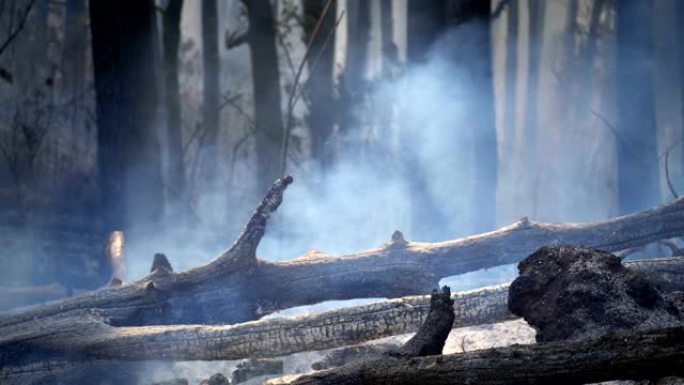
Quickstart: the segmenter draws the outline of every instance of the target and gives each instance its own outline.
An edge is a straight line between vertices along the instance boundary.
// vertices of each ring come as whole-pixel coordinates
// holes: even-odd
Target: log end
[[[449,286],[444,286],[441,291],[434,290],[431,296],[430,309],[426,318],[415,335],[398,350],[388,352],[388,355],[395,357],[409,358],[441,354],[447,338],[452,328],[455,317],[453,305],[454,301],[451,297],[451,292]]]

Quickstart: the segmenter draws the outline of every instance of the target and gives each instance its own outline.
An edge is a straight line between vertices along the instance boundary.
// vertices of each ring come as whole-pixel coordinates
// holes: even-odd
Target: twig
[[[16,38],[19,34],[24,28],[30,12],[34,4],[35,0],[30,0],[20,20],[18,27],[13,31],[10,34],[3,44],[0,47],[0,56]]]
[[[613,134],[618,141],[622,143],[622,144],[629,153],[632,158],[639,161],[640,163],[644,163],[643,159],[640,158],[633,150],[631,146],[618,132],[615,126],[608,121],[605,117],[593,109],[589,109],[591,113],[604,123],[604,124]]]
[[[296,73],[292,59],[289,49],[286,45],[281,32],[277,28],[276,30],[276,34],[279,40],[280,45],[283,47],[283,51],[284,51],[288,66],[291,72],[292,76],[296,76]]]
[[[679,195],[674,186],[671,179],[669,171],[669,159],[670,151],[679,144],[681,140],[676,143],[668,147],[665,152],[665,157],[664,161],[666,181],[667,181],[668,188],[674,199],[678,199]]]
[[[294,101],[295,105],[302,96],[308,87],[311,78],[311,74],[315,72],[317,68],[323,53],[326,49],[333,35],[341,21],[345,15],[345,11],[342,11],[340,16],[336,21],[333,27],[329,32],[316,58],[315,59],[308,78],[306,80],[300,89],[299,93],[296,96]]]

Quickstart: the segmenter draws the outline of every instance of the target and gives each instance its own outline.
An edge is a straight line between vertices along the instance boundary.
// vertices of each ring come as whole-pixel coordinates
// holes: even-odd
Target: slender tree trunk
[[[257,174],[257,187],[259,191],[266,191],[273,180],[279,176],[281,165],[280,155],[284,140],[283,123],[281,108],[280,78],[276,45],[276,25],[270,0],[243,0],[248,9],[249,27],[248,37],[252,66],[252,75],[254,91],[254,118],[256,129]]]
[[[180,28],[183,0],[170,0],[163,16],[163,39],[165,96],[169,161],[169,174],[170,195],[174,209],[182,219],[187,202],[185,170],[183,152],[181,121],[181,113],[178,72],[178,51],[181,33]]]
[[[510,0],[507,10],[506,58],[506,70],[505,75],[506,77],[504,115],[504,143],[512,145],[515,143],[517,116],[517,92],[518,52],[517,48],[518,44],[519,14],[519,4],[518,0]],[[506,149],[505,153],[509,153],[506,146],[503,147]]]
[[[399,59],[398,56],[398,49],[393,39],[394,28],[393,13],[393,4],[392,0],[381,0],[381,30],[382,42],[381,46],[382,54],[382,65],[383,69],[382,71],[385,76],[389,76],[391,74],[391,70],[396,66]]]
[[[346,63],[342,81],[340,83],[341,90],[342,114],[340,129],[343,139],[342,152],[348,152],[353,151],[357,156],[361,146],[358,139],[362,123],[361,117],[365,99],[367,97],[368,83],[367,75],[368,69],[368,52],[371,24],[370,18],[371,10],[371,2],[362,0],[347,0],[347,16],[348,34]]]
[[[106,232],[126,228],[128,219],[152,223],[158,219],[162,210],[161,165],[158,140],[153,125],[157,99],[155,51],[155,9],[152,1],[123,0],[118,2],[90,1],[90,10],[97,110],[99,183],[101,191],[102,213]]]
[[[441,209],[430,192],[427,177],[424,172],[424,168],[416,156],[411,137],[403,128],[399,130],[399,145],[401,157],[401,167],[409,190],[410,200],[411,219],[410,232],[415,239],[432,240],[442,238],[445,234],[441,233],[447,228],[447,221]],[[407,6],[407,60],[409,67],[424,64],[428,61],[428,52],[435,42],[447,29],[446,17],[447,3],[441,0],[436,1],[409,0]]]
[[[335,120],[335,106],[333,100],[333,77],[335,26],[335,8],[331,7],[325,15],[319,30],[313,40],[308,58],[309,74],[307,97],[309,101],[309,108],[308,123],[312,138],[312,157],[322,176],[332,166],[334,154],[334,148],[331,142],[332,138]],[[311,41],[316,24],[322,16],[327,0],[304,0],[305,20],[304,29],[306,42]]]
[[[470,87],[470,92],[476,96],[465,100],[465,110],[469,111],[468,122],[472,133],[474,156],[474,172],[475,176],[472,203],[476,210],[471,210],[471,231],[477,232],[494,230],[496,223],[496,198],[498,170],[497,138],[495,120],[492,66],[491,29],[491,0],[470,0],[463,3],[457,13],[452,15],[458,24],[463,23],[462,30],[464,46],[472,50],[467,58],[459,57],[454,58],[465,71],[466,78]]]
[[[653,10],[651,1],[642,1],[618,0],[616,5],[617,17],[617,66],[618,102],[617,149],[619,213],[625,214],[660,203],[657,145],[657,130],[655,118],[654,93],[653,34]]]
[[[546,5],[544,0],[528,0],[529,21],[528,34],[528,74],[527,95],[525,121],[526,138],[531,148],[530,153],[535,153],[538,133],[538,106],[539,102],[538,97],[540,72],[542,52],[545,10]]]
[[[684,39],[678,38],[679,45],[678,46],[679,64],[678,62],[680,78],[680,97],[682,113],[682,121],[684,122]],[[675,36],[679,37],[684,36],[684,23],[680,22],[684,19],[684,2],[680,1],[676,1],[676,20],[680,21],[676,24],[678,29]],[[684,138],[684,124],[683,124],[679,131],[680,138]],[[681,151],[681,156],[680,160],[684,165],[684,151]],[[682,171],[683,175],[684,171]]]
[[[601,22],[601,16],[605,7],[606,0],[596,0],[592,6],[589,24],[589,36],[580,54],[580,63],[577,67],[583,74],[580,81],[580,88],[576,96],[577,100],[575,108],[577,113],[575,121],[578,124],[585,124],[590,114],[591,103],[593,94],[592,91],[594,83],[595,66],[594,65],[597,52],[597,42],[600,38],[599,33]]]
[[[427,54],[434,41],[447,29],[446,20],[447,3],[443,0],[423,1],[425,0],[408,0],[407,41],[407,55],[409,63],[424,63],[427,59]]]
[[[202,169],[203,177],[212,185],[216,180],[220,163],[218,153],[217,143],[219,128],[219,103],[220,93],[219,89],[220,81],[219,75],[218,14],[217,0],[202,0],[202,40],[204,77],[203,122],[205,131],[201,142],[203,155],[202,162]]]
[[[66,7],[65,30],[65,41],[62,60],[62,66],[67,97],[66,101],[72,103],[72,112],[71,119],[72,125],[80,124],[82,120],[82,102],[85,96],[86,80],[86,65],[87,43],[86,39],[87,25],[87,17],[86,0],[67,0]]]

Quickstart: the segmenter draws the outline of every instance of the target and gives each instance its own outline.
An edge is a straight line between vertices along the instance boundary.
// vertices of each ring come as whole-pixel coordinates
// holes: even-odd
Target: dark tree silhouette
[[[218,175],[219,161],[217,143],[219,128],[219,90],[220,82],[219,75],[218,18],[217,0],[202,0],[202,43],[204,76],[203,97],[203,118],[204,132],[202,142],[202,176],[210,183],[214,183]]]
[[[517,108],[516,99],[516,92],[518,61],[518,53],[517,46],[518,42],[519,16],[519,4],[518,0],[511,0],[507,7],[507,20],[506,51],[505,94],[504,117],[504,139],[511,144],[514,142],[516,131],[516,115]]]
[[[625,214],[658,204],[660,199],[658,157],[657,152],[654,94],[653,29],[653,8],[651,2],[643,1],[618,0],[616,4],[617,20],[616,24],[617,34],[617,94],[618,110],[617,139],[618,185],[619,213]]]
[[[118,2],[100,1],[90,1],[90,12],[97,109],[96,109],[99,179],[102,203],[101,213],[106,232],[126,228],[128,212],[135,216],[135,220],[143,222],[155,222],[162,212],[162,195],[161,170],[158,139],[152,124],[157,103],[155,48],[155,10],[153,1],[123,0]]]
[[[164,72],[167,136],[169,159],[168,183],[170,187],[169,195],[175,210],[182,210],[177,212],[182,218],[187,196],[181,125],[181,111],[178,72],[178,51],[181,33],[180,28],[183,0],[170,0],[163,15],[163,32]]]
[[[304,7],[305,17],[304,22],[305,42],[311,41],[310,53],[307,57],[310,74],[308,82],[307,97],[309,104],[309,110],[308,123],[312,138],[312,159],[324,174],[332,165],[334,153],[334,147],[331,143],[335,120],[335,104],[333,98],[333,70],[335,23],[335,10],[332,6],[324,16],[323,12],[328,0],[304,0]],[[316,36],[314,36],[315,27],[322,16],[323,18]]]
[[[254,120],[256,129],[257,187],[258,191],[266,191],[273,180],[279,176],[281,167],[280,160],[280,155],[284,142],[284,135],[281,105],[280,81],[276,41],[276,27],[271,4],[269,0],[255,0],[249,1],[243,0],[248,10],[249,28],[247,39],[249,45],[252,64],[252,75],[254,91]]]

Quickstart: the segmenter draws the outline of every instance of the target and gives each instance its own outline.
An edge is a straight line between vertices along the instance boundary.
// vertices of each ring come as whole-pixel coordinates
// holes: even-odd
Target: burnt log
[[[231,385],[230,381],[222,374],[220,373],[216,373],[207,379],[203,380],[200,384],[201,385]]]
[[[603,251],[576,247],[562,246],[558,247],[543,247],[519,263],[519,276],[512,282],[509,292],[508,306],[513,313],[522,317],[537,330],[536,339],[540,342],[591,337],[623,330],[635,330],[652,329],[656,327],[676,326],[684,324],[684,307],[681,302],[682,292],[666,293],[659,289],[657,283],[623,265],[619,257]]]
[[[253,378],[267,375],[271,375],[271,376],[283,374],[283,361],[274,359],[257,359],[253,358],[237,365],[237,368],[232,373],[232,384],[237,384],[245,382]]]
[[[412,358],[407,360],[385,357],[355,365],[323,371],[300,377],[289,383],[295,385],[329,385],[417,384],[430,385],[467,384],[502,385],[507,384],[580,384],[601,382],[613,380],[653,380],[667,376],[684,376],[684,325],[662,329],[624,332],[585,339],[544,343],[532,345],[490,349],[466,353]]]
[[[396,297],[424,292],[435,286],[439,278],[484,268],[516,262],[544,244],[574,244],[594,246],[609,250],[620,250],[684,234],[684,200],[608,221],[589,224],[538,224],[525,219],[496,231],[466,238],[436,243],[407,242],[399,232],[388,243],[376,248],[345,256],[329,256],[316,251],[286,262],[270,262],[256,258],[256,249],[265,232],[267,220],[282,202],[284,189],[293,181],[289,176],[277,180],[271,187],[234,244],[210,263],[184,272],[174,272],[167,260],[159,256],[150,274],[137,282],[106,288],[61,301],[15,312],[0,318],[0,363],[3,379],[14,376],[14,368],[43,363],[42,370],[53,371],[69,362],[87,359],[215,359],[244,358],[264,345],[251,334],[252,326],[263,327],[261,336],[272,345],[264,348],[264,355],[338,346],[367,340],[380,333],[370,331],[355,333],[343,329],[358,327],[359,320],[340,319],[340,335],[352,335],[336,342],[320,336],[311,337],[312,343],[274,343],[267,331],[301,337],[295,329],[300,321],[282,321],[216,326],[178,324],[212,324],[250,321],[280,309],[330,300],[369,297]],[[390,322],[382,333],[397,334],[413,327],[398,327]],[[326,325],[308,325],[325,331]]]
[[[232,325],[169,325],[126,327],[107,324],[101,313],[95,310],[81,310],[47,319],[38,319],[2,328],[0,342],[0,363],[17,365],[21,363],[22,351],[27,350],[33,353],[45,351],[57,356],[79,356],[81,360],[89,359],[132,360],[160,359],[175,360],[228,360],[252,357],[276,357],[304,351],[323,350],[416,331],[426,318],[430,303],[430,296],[409,296],[366,305],[339,309],[302,317],[269,319]],[[505,284],[452,294],[455,327],[500,322],[517,318],[507,308],[509,285]],[[659,282],[668,283],[675,290],[684,290],[684,256],[625,262],[630,269],[640,273],[659,277]],[[76,332],[80,338],[72,338]]]
[[[115,327],[107,324],[95,311],[87,312],[82,311],[60,317],[51,317],[50,321],[39,319],[5,328],[0,336],[0,382],[20,384],[36,383],[50,376],[68,377],[90,366],[100,367],[112,360],[114,367],[127,360],[231,360],[257,356],[264,357],[280,356],[305,351],[328,349],[416,331],[427,315],[430,303],[430,296],[412,296],[360,306],[330,311],[305,317],[270,319],[235,325],[210,326],[206,325],[187,325],[132,327]],[[499,322],[516,318],[507,308],[508,284],[453,294],[454,327]],[[629,262],[625,265],[642,274],[657,277],[661,283],[680,290],[684,287],[684,257],[673,257]]]
[[[398,348],[397,344],[387,343],[379,343],[377,344],[368,344],[356,345],[334,350],[318,361],[314,362],[311,366],[312,369],[319,370],[329,369],[342,366],[356,362],[365,361],[374,358],[376,358],[389,350]]]
[[[435,355],[440,355],[452,326],[454,319],[454,310],[449,287],[444,286],[441,292],[434,291],[430,299],[430,307],[427,317],[414,336],[398,349],[387,351],[381,358],[346,365],[340,368],[322,371],[309,376],[302,377],[294,381],[293,384],[307,384],[311,383],[330,384],[365,384],[364,374],[373,363],[390,362],[394,364],[407,361],[411,358]]]
[[[423,293],[436,286],[440,278],[519,261],[542,246],[564,244],[581,245],[616,251],[684,234],[684,199],[656,208],[602,222],[586,224],[547,224],[535,223],[525,218],[520,221],[496,231],[455,240],[435,243],[408,242],[398,233],[387,243],[379,247],[344,256],[329,256],[320,252],[311,252],[289,261],[272,262],[256,258],[256,249],[265,232],[267,220],[282,202],[284,189],[293,181],[288,175],[275,182],[251,217],[242,233],[230,248],[209,263],[184,272],[173,272],[169,265],[158,263],[149,275],[138,281],[116,287],[110,287],[0,318],[0,328],[39,318],[45,318],[82,309],[95,309],[110,325],[127,326],[171,324],[214,324],[246,322],[281,309],[326,301],[371,297],[392,298]]]

